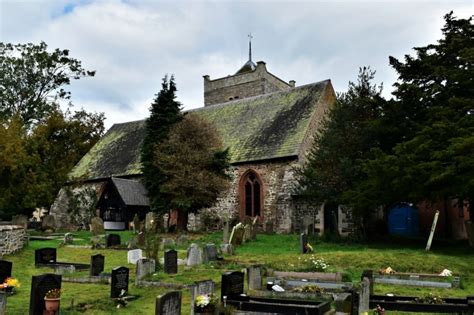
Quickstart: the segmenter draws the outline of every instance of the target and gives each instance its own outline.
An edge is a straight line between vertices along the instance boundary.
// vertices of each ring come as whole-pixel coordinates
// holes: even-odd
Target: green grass
[[[474,251],[465,245],[452,243],[444,244],[435,242],[432,251],[425,253],[423,243],[415,241],[401,245],[389,240],[384,240],[379,243],[368,245],[323,242],[317,239],[309,239],[315,250],[314,255],[325,259],[330,264],[329,271],[338,271],[347,273],[345,277],[358,281],[363,270],[368,269],[378,270],[389,266],[399,272],[412,272],[437,273],[446,268],[462,276],[461,289],[438,289],[403,286],[375,285],[375,294],[384,294],[388,293],[419,296],[431,292],[446,297],[464,297],[474,293]],[[127,250],[93,250],[86,248],[59,247],[62,239],[43,241],[30,241],[26,248],[17,254],[3,257],[13,263],[13,276],[19,279],[22,285],[16,294],[8,298],[8,314],[26,314],[28,310],[31,280],[31,276],[52,272],[52,268],[34,268],[34,250],[43,247],[58,247],[57,260],[63,262],[89,263],[91,254],[102,253],[105,257],[105,272],[111,272],[112,268],[123,265],[130,268],[130,278],[129,293],[138,297],[124,309],[116,309],[109,298],[110,290],[109,285],[99,284],[80,284],[63,282],[64,293],[61,302],[61,314],[154,314],[155,300],[156,296],[168,290],[160,288],[139,288],[134,286],[135,274],[135,265],[127,265]],[[161,282],[181,284],[190,284],[198,280],[210,279],[217,282],[217,289],[220,290],[220,278],[222,273],[228,270],[239,270],[251,264],[260,264],[275,270],[304,270],[309,267],[302,262],[308,255],[299,255],[298,235],[258,235],[257,241],[247,243],[237,249],[235,256],[225,257],[225,263],[217,262],[192,268],[180,266],[178,275],[167,275],[160,271],[150,278]],[[221,232],[203,235],[190,234],[191,241],[201,244],[212,243],[219,244],[222,237]],[[90,232],[75,232],[74,246],[89,244]],[[189,290],[183,290],[182,314],[188,314],[190,299]],[[177,247],[179,259],[186,257],[186,246]],[[119,232],[123,243],[131,237],[130,231]],[[85,276],[88,272],[76,272],[75,276]],[[407,314],[405,313],[387,312],[387,314]]]

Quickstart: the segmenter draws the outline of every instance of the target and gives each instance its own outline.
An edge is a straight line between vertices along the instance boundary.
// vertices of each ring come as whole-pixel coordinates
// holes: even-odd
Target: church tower
[[[295,87],[295,81],[292,80],[287,83],[269,72],[267,70],[265,62],[260,61],[256,64],[252,61],[251,38],[249,34],[249,59],[234,75],[230,75],[226,77],[213,80],[210,79],[209,75],[204,75],[204,105],[209,106],[235,100],[256,96],[279,91],[285,91]]]

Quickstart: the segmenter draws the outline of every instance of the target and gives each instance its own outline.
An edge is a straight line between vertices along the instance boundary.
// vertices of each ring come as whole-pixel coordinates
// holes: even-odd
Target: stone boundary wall
[[[27,232],[23,227],[14,225],[2,225],[0,228],[0,256],[11,254],[16,252],[22,249],[28,240],[28,236]]]

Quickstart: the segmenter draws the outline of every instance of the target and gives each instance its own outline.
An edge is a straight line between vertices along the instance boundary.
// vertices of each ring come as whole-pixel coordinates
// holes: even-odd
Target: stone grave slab
[[[222,275],[221,280],[221,301],[225,295],[228,299],[232,299],[235,296],[240,296],[240,294],[244,293],[244,273],[236,271],[232,272],[227,272]]]
[[[156,263],[154,259],[152,259],[142,258],[137,261],[136,268],[136,280],[138,281],[151,274],[155,273],[156,269]]]
[[[181,315],[181,305],[182,295],[181,291],[171,291],[157,297],[156,302],[155,315]]]
[[[117,267],[112,270],[111,279],[111,290],[110,297],[113,298],[118,298],[120,295],[122,290],[128,291],[129,277],[129,268],[123,267]]]
[[[41,265],[52,264],[56,263],[57,255],[57,253],[56,248],[43,248],[35,250],[35,265]]]
[[[108,234],[106,238],[106,247],[112,247],[121,245],[121,242],[120,235],[116,234]]]
[[[91,255],[90,272],[90,276],[99,276],[101,272],[105,271],[104,270],[105,258],[102,254]]]
[[[141,249],[134,249],[136,250],[132,250],[128,251],[127,255],[128,263],[131,264],[136,264],[139,259],[143,258],[143,254]]]
[[[244,225],[241,223],[239,223],[233,227],[230,237],[229,243],[233,245],[234,247],[237,246],[241,245],[243,241],[243,236],[245,231],[244,229]]]
[[[217,255],[218,257],[217,249],[215,244],[206,244],[203,249],[203,261],[204,263],[208,263],[212,261],[216,261],[218,259]]]
[[[187,266],[192,266],[199,265],[203,263],[203,255],[202,250],[197,244],[193,243],[194,244],[191,244],[187,251]]]
[[[249,290],[261,290],[262,288],[262,279],[263,275],[262,273],[262,269],[260,265],[254,265],[247,268],[247,286]]]
[[[178,260],[177,251],[172,249],[170,250],[165,251],[164,258],[164,272],[168,274],[176,274],[178,271]]]
[[[61,289],[61,285],[62,279],[61,275],[49,274],[45,274],[37,276],[32,276],[31,287],[30,300],[29,311],[29,315],[43,315],[45,308],[44,296],[49,290],[54,289]]]
[[[0,283],[4,283],[2,282],[7,278],[12,276],[12,269],[13,263],[8,261],[2,260],[0,260]]]

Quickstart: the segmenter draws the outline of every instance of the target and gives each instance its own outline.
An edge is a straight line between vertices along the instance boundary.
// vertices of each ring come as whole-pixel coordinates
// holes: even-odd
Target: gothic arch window
[[[262,182],[258,174],[252,170],[248,170],[242,177],[240,183],[240,214],[242,219],[247,216],[252,217],[258,216],[261,217],[263,216],[263,187]]]

